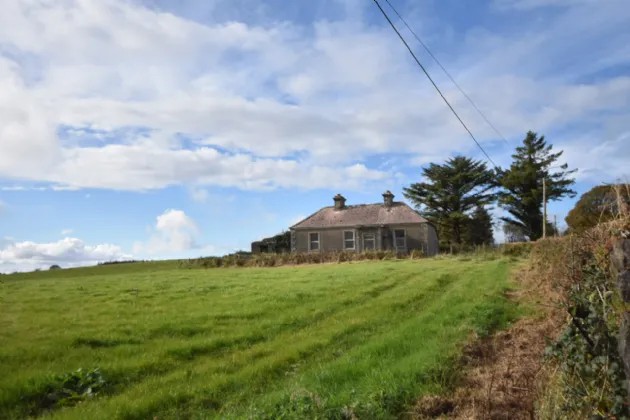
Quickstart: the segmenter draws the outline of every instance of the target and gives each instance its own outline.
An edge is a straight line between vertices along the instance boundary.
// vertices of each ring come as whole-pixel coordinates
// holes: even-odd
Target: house
[[[402,254],[415,250],[421,250],[428,256],[436,255],[438,251],[438,239],[435,227],[405,203],[394,201],[394,196],[389,190],[383,194],[383,202],[374,204],[346,205],[346,199],[338,193],[333,199],[335,205],[325,207],[298,223],[290,227],[292,252],[340,251],[345,250],[359,252],[370,250],[392,250]]]
[[[281,253],[290,251],[290,232],[284,232],[271,237],[266,238],[251,243],[251,254],[270,253]]]

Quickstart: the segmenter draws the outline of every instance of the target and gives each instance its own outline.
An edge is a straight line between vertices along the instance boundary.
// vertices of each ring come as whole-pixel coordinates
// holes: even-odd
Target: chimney
[[[341,210],[345,207],[345,203],[346,199],[340,194],[337,194],[337,195],[333,197],[334,202],[334,206],[335,210]]]
[[[383,194],[384,202],[384,206],[389,208],[390,207],[393,205],[394,194],[393,194],[388,190],[384,193]]]

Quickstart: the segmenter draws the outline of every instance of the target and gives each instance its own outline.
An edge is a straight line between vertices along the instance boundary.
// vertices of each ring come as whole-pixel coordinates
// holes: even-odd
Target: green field
[[[447,391],[457,377],[459,351],[473,332],[484,334],[513,320],[519,310],[504,297],[513,263],[506,259],[440,259],[383,261],[270,268],[175,269],[173,264],[127,264],[0,277],[0,418],[50,417],[57,419],[109,419],[300,418],[352,418],[350,412],[361,418],[394,418],[421,394]],[[106,384],[98,395],[71,407],[50,407],[42,402],[55,386],[51,376],[99,367]]]

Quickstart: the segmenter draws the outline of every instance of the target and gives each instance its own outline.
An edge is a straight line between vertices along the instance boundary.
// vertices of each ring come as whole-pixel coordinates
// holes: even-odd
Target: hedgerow
[[[546,352],[546,362],[554,366],[541,393],[539,418],[629,419],[627,380],[618,348],[618,339],[622,315],[624,311],[616,285],[616,279],[610,269],[610,253],[620,229],[628,220],[619,220],[614,223],[600,226],[584,234],[539,241],[533,246],[531,256],[532,269],[560,295],[555,304],[566,320],[563,331],[553,340],[549,340]]]
[[[251,254],[240,253],[232,254],[221,257],[204,257],[185,260],[180,261],[179,268],[207,268],[230,267],[273,267],[289,265],[336,263],[371,260],[388,260],[400,258],[413,259],[419,259],[424,257],[423,251],[418,250],[414,250],[407,254],[398,254],[392,251],[377,251],[355,252],[349,251],[327,252],[299,253],[283,253],[275,254],[271,253]]]

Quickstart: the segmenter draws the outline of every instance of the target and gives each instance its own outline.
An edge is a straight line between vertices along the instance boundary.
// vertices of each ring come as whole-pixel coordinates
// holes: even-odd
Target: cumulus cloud
[[[181,210],[169,209],[156,218],[155,226],[150,229],[150,238],[144,242],[138,242],[134,244],[134,254],[147,254],[151,255],[160,254],[171,254],[200,248],[200,246],[196,241],[199,231],[195,222]]]
[[[66,235],[68,235],[72,233],[73,231],[73,229],[63,229],[61,232],[61,234],[65,236]]]
[[[349,0],[341,1],[347,13],[342,18],[324,19],[308,25],[271,17],[259,26],[254,19],[205,20],[185,18],[199,15],[154,10],[138,2],[111,0],[99,2],[62,1],[50,3],[7,0],[0,18],[0,147],[0,176],[18,180],[53,183],[56,189],[101,188],[135,190],[156,189],[179,184],[261,190],[280,188],[327,188],[331,184],[348,190],[399,179],[399,172],[378,170],[364,163],[369,156],[393,153],[417,156],[412,162],[423,165],[428,157],[478,153],[470,139],[420,73],[389,28],[365,23],[364,8]],[[622,172],[630,150],[613,141],[628,129],[630,78],[623,76],[596,77],[600,71],[630,63],[625,33],[630,14],[623,0],[604,2],[545,0],[496,0],[501,13],[517,13],[535,8],[562,6],[543,24],[521,19],[512,33],[478,27],[457,36],[455,46],[447,45],[445,65],[512,144],[521,139],[528,129],[556,134],[552,140],[569,144],[577,131],[591,133],[583,147],[610,142],[594,159],[580,161],[586,175],[604,167],[604,175]],[[509,152],[440,72],[433,72],[447,97],[498,162],[509,161]],[[204,16],[242,16],[207,12]],[[234,2],[214,1],[209,8]],[[200,188],[196,199],[207,199]],[[205,2],[186,2],[201,7]]]
[[[65,238],[56,242],[46,243],[37,243],[29,241],[16,242],[11,238],[5,238],[0,244],[0,272],[32,270],[38,268],[44,268],[54,264],[67,267],[86,265],[92,265],[104,261],[130,259],[131,255],[124,253],[120,247],[110,244],[88,245],[78,238]]]

